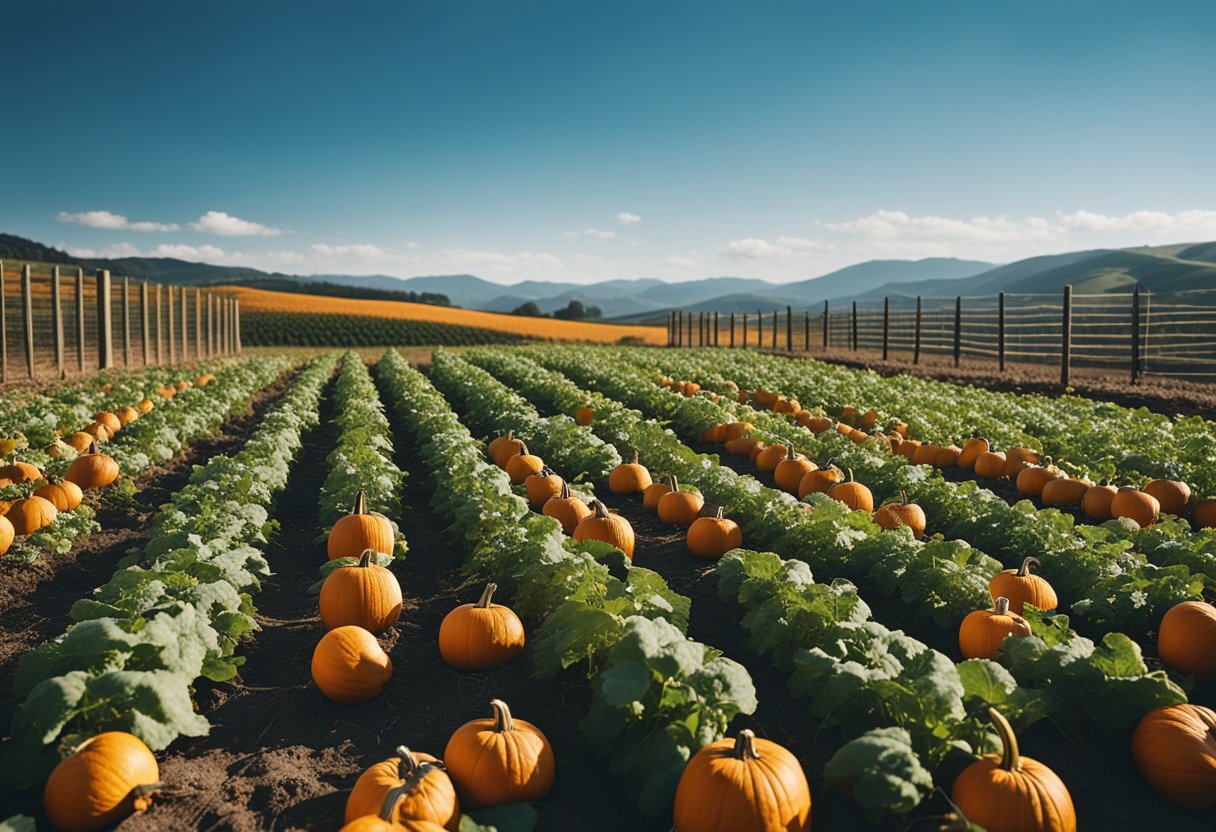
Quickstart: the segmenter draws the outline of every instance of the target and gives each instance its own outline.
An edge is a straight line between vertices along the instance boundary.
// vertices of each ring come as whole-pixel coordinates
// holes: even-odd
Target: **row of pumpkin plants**
[[[1087,714],[1100,729],[1120,734],[1156,705],[1185,702],[1182,692],[1159,672],[1149,675],[1133,642],[1111,633],[1100,647],[1070,631],[1063,617],[1047,621],[1030,609],[1027,617],[1036,635],[1002,644],[995,663],[976,659],[955,666],[948,658],[901,634],[891,634],[903,646],[898,650],[872,645],[867,607],[861,615],[867,633],[857,648],[836,656],[836,646],[851,642],[826,639],[830,652],[814,644],[816,629],[802,626],[789,629],[787,638],[799,639],[806,628],[812,643],[798,642],[798,653],[816,673],[802,672],[794,688],[814,695],[812,711],[834,719],[858,706],[863,714],[856,728],[865,727],[867,701],[886,724],[910,729],[906,758],[936,761],[962,743],[977,750],[991,746],[994,738],[981,730],[976,705],[997,705],[1021,725],[1048,714],[1064,720]],[[531,362],[496,352],[476,351],[472,358],[547,408],[570,413],[594,401],[596,433],[642,451],[645,457],[696,482],[715,501],[728,506],[740,519],[749,538],[772,544],[780,551],[823,553],[857,540],[858,516],[833,500],[812,496],[813,513],[785,509],[790,497],[764,489],[684,447],[669,432],[608,399],[602,399]],[[888,791],[883,799],[869,794],[868,805],[900,811],[919,801],[925,779],[910,775],[905,779],[883,775],[878,756],[891,754],[892,737],[864,735],[857,745],[847,746],[837,757],[862,766],[868,761]],[[553,351],[532,351],[601,389],[614,387],[613,372],[598,362],[580,367],[569,355],[557,360]],[[770,644],[780,615],[754,617],[757,645]],[[635,396],[655,387],[639,377],[631,389]],[[911,533],[888,533],[888,537],[914,542]],[[848,684],[832,684],[832,676],[843,672]],[[807,526],[817,527],[818,536],[806,536]],[[867,672],[858,680],[858,662]],[[830,620],[834,623],[834,606],[828,605]]]

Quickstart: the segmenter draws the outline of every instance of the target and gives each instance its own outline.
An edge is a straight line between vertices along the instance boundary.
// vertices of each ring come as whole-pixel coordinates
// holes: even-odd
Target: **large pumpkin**
[[[0,555],[4,555],[10,548],[15,536],[15,530],[12,524],[4,515],[0,514]]]
[[[385,796],[379,812],[375,814],[364,815],[346,823],[340,828],[339,832],[445,832],[446,827],[426,820],[410,819],[399,820],[394,818],[396,805],[408,794],[404,786],[389,791]]]
[[[795,494],[803,477],[811,471],[817,470],[818,466],[804,456],[795,452],[792,446],[788,449],[787,457],[779,462],[774,470],[774,481],[778,488],[790,494]]]
[[[1008,598],[1000,597],[996,599],[993,609],[975,611],[967,615],[960,626],[959,633],[960,652],[966,659],[976,658],[993,659],[1005,638],[1028,636],[1032,634],[1029,624],[1019,615],[1011,613]]]
[[[96,441],[90,445],[89,452],[79,456],[70,464],[66,478],[83,489],[90,488],[105,487],[113,483],[120,473],[118,463],[109,456],[98,451]]]
[[[727,552],[742,547],[741,531],[734,521],[724,517],[722,508],[718,507],[713,517],[700,517],[691,524],[687,534],[686,541],[689,551],[698,557],[711,560],[718,560]]]
[[[1161,513],[1177,516],[1183,516],[1191,496],[1191,491],[1186,482],[1158,479],[1150,482],[1143,489],[1145,493],[1150,495],[1157,499]]]
[[[362,554],[357,565],[336,568],[325,579],[319,595],[319,609],[322,621],[328,630],[347,625],[356,625],[375,634],[395,624],[401,613],[403,601],[401,588],[395,575],[388,569],[373,562],[374,551],[368,548]]]
[[[1091,486],[1089,482],[1077,478],[1065,477],[1052,480],[1046,483],[1040,496],[1044,506],[1075,505],[1081,503],[1085,495]]]
[[[543,466],[541,470],[535,474],[527,476],[524,481],[525,491],[529,504],[534,511],[540,511],[549,499],[561,493],[564,483],[563,479],[547,466]]]
[[[311,663],[311,675],[318,688],[328,699],[345,704],[355,704],[369,701],[380,695],[392,676],[392,662],[371,633],[359,626],[347,625],[330,630],[321,639],[314,651]]]
[[[609,489],[614,493],[622,494],[633,493],[641,493],[654,482],[647,468],[638,462],[638,455],[635,451],[631,462],[619,464],[610,472],[608,480]]]
[[[497,588],[496,584],[488,583],[477,603],[458,606],[446,615],[441,624],[438,639],[440,653],[447,664],[462,670],[478,670],[503,664],[512,660],[523,652],[525,644],[525,631],[517,615],[508,607],[492,603],[492,597]]]
[[[526,445],[521,443],[519,452],[506,460],[505,470],[512,484],[517,485],[525,482],[528,477],[541,472],[545,466],[541,457],[530,454]]]
[[[635,544],[635,534],[627,519],[617,514],[610,514],[604,502],[594,499],[591,504],[592,514],[581,521],[574,530],[573,539],[578,541],[585,540],[599,540],[617,547],[632,561]]]
[[[1007,458],[1004,452],[986,451],[979,454],[976,458],[974,468],[976,476],[982,478],[997,478],[1005,476]]]
[[[542,509],[542,514],[554,518],[562,525],[563,533],[567,535],[572,535],[580,522],[593,512],[582,498],[572,496],[567,483],[563,481],[561,490],[558,496],[552,497],[545,503]]]
[[[681,832],[803,832],[811,828],[811,796],[808,784],[797,758],[778,743],[756,737],[751,730],[744,729],[733,739],[726,738],[705,746],[690,759],[679,780],[673,806],[673,826]]]
[[[1081,509],[1087,518],[1094,521],[1101,522],[1112,519],[1112,503],[1118,492],[1118,488],[1105,482],[1089,487],[1081,498]]]
[[[368,511],[365,491],[358,491],[351,513],[339,519],[330,530],[327,542],[328,559],[332,560],[343,557],[359,557],[368,549],[384,554],[390,554],[394,551],[395,539],[391,522],[382,515]]]
[[[1198,500],[1192,508],[1191,514],[1193,523],[1199,528],[1216,528],[1216,499]]]
[[[493,718],[472,720],[455,731],[450,738],[444,753],[444,761],[465,809],[472,810],[492,806],[538,800],[545,797],[552,788],[555,771],[555,762],[551,745],[541,730],[527,721],[514,719],[506,703],[497,699],[491,701]]]
[[[923,537],[927,524],[927,518],[922,508],[914,503],[909,503],[905,492],[900,491],[900,501],[886,503],[878,508],[874,513],[875,522],[883,529],[891,530],[902,526],[909,528],[917,539]]]
[[[678,490],[678,482],[675,475],[668,475],[665,481],[657,481],[648,486],[643,493],[643,507],[649,509],[657,511],[659,501],[664,495],[673,491]]]
[[[153,754],[140,739],[126,732],[113,731],[99,734],[81,744],[54,769],[46,783],[43,796],[44,807],[53,826],[65,832],[85,832],[107,826],[132,814],[145,811],[152,804],[152,795],[161,788],[157,762]]]
[[[658,519],[662,522],[689,527],[697,518],[704,504],[704,500],[700,492],[680,490],[674,476],[670,479],[676,488],[660,497],[657,506]]]
[[[806,473],[800,481],[797,490],[798,499],[802,499],[811,493],[827,493],[835,485],[843,481],[845,477],[844,472],[833,463],[829,461],[825,467]]]
[[[44,474],[38,467],[30,463],[17,461],[5,466],[0,466],[0,479],[10,480],[14,483],[33,482],[43,478]]]
[[[1172,803],[1194,812],[1204,812],[1216,807],[1216,712],[1209,708],[1193,704],[1180,704],[1152,709],[1142,718],[1133,735],[1132,742],[1133,756],[1142,775],[1161,796]]]
[[[1163,662],[1172,669],[1204,680],[1216,675],[1216,606],[1200,601],[1186,601],[1173,606],[1164,616],[1159,629],[1158,642],[1158,653]]]
[[[957,462],[958,467],[969,470],[974,469],[979,455],[990,450],[989,442],[984,438],[976,436],[968,439],[963,445]]]
[[[868,487],[854,481],[852,470],[849,468],[847,481],[839,482],[832,486],[827,492],[828,496],[846,505],[850,508],[868,513],[872,513],[874,509],[872,493]]]
[[[504,469],[509,458],[519,453],[524,443],[520,440],[515,438],[511,430],[504,436],[499,436],[490,442],[487,451],[492,461],[500,468]]]
[[[79,486],[69,480],[65,480],[57,482],[50,482],[38,488],[33,492],[35,496],[41,497],[52,503],[58,511],[72,511],[80,505],[83,499],[83,494]]]
[[[1074,832],[1077,827],[1075,811],[1071,797],[1065,785],[1050,768],[1030,758],[1021,756],[1014,733],[1005,718],[993,708],[989,708],[989,715],[999,733],[1003,748],[1002,757],[988,756],[971,764],[956,779],[951,792],[951,799],[965,819],[991,832]]]
[[[1004,570],[993,577],[989,583],[990,595],[995,600],[1002,597],[1008,598],[1010,611],[1021,616],[1024,604],[1029,603],[1041,611],[1048,611],[1056,609],[1058,601],[1055,591],[1045,579],[1030,572],[1030,565],[1039,566],[1039,560],[1033,556],[1025,558],[1019,568]]]
[[[14,501],[5,513],[5,517],[9,520],[16,535],[23,536],[32,534],[54,522],[58,513],[56,507],[48,500],[40,496],[32,496]]]
[[[1156,522],[1160,513],[1160,505],[1156,498],[1151,495],[1131,487],[1121,487],[1111,501],[1111,514],[1117,518],[1127,518],[1135,522],[1142,528],[1147,528]]]
[[[347,823],[368,815],[380,815],[386,799],[394,789],[402,789],[401,793],[393,796],[393,811],[385,818],[397,821],[416,820],[430,821],[453,832],[459,829],[461,814],[455,789],[441,761],[430,755],[412,751],[404,746],[399,746],[394,756],[371,766],[360,775],[347,799],[344,819]]]

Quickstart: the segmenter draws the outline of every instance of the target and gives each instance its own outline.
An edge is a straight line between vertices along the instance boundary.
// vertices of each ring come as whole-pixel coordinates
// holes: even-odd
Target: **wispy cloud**
[[[174,223],[165,223],[149,221],[140,221],[132,222],[126,216],[103,210],[76,213],[66,212],[58,212],[57,217],[59,222],[77,224],[92,228],[110,230],[126,230],[140,232],[170,232],[179,230],[179,226]]]
[[[624,225],[642,223],[642,217],[636,214],[628,212],[621,212],[616,215],[617,220]]]
[[[386,253],[382,248],[369,244],[346,244],[333,246],[325,244],[313,244],[310,249],[313,253],[324,256],[345,256],[369,259],[385,258]]]
[[[728,257],[754,260],[799,257],[815,252],[833,250],[830,244],[808,239],[785,236],[779,236],[772,242],[764,238],[749,237],[731,241],[723,248],[722,254]]]
[[[461,248],[452,248],[439,251],[436,256],[439,260],[461,265],[485,265],[514,267],[523,266],[539,267],[551,269],[561,268],[563,264],[559,258],[551,254],[543,252],[520,251],[514,253],[489,250],[481,250]]]
[[[580,232],[576,231],[564,231],[563,236],[570,238],[576,238],[583,236],[601,239],[616,239],[618,235],[615,231],[607,230],[603,230],[589,227]]]
[[[239,218],[222,211],[208,211],[190,225],[192,230],[224,236],[276,236],[282,234],[283,230]]]

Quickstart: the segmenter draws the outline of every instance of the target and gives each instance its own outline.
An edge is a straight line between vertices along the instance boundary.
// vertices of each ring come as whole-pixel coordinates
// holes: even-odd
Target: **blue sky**
[[[6,116],[0,135],[0,229],[87,254],[159,254],[300,273],[476,274],[499,281],[657,276],[675,280],[727,274],[795,281],[870,258],[954,256],[1000,261],[1077,248],[1216,239],[1215,4],[1208,2],[724,2],[532,0],[401,2],[49,2],[5,8],[6,66],[0,82]]]

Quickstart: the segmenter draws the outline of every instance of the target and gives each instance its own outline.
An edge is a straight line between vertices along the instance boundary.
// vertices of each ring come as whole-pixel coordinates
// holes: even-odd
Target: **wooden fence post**
[[[65,374],[65,358],[64,353],[65,343],[61,300],[60,267],[56,265],[52,269],[52,285],[53,328],[55,343],[55,358],[58,377],[63,378]]]
[[[78,364],[78,370],[83,373],[85,369],[84,347],[85,339],[85,328],[84,313],[85,309],[84,296],[85,281],[82,268],[78,268],[76,282],[76,344]]]
[[[914,338],[913,365],[919,364],[921,348],[922,314],[922,298],[918,295],[916,299]]]
[[[214,295],[209,290],[206,294],[207,302],[206,341],[207,357],[212,358],[215,354],[215,340],[214,336],[215,326],[215,312]]]
[[[1131,381],[1134,385],[1139,382],[1140,370],[1141,320],[1140,311],[1140,285],[1137,281],[1132,294],[1131,323]]]
[[[204,323],[203,308],[203,294],[202,289],[196,287],[195,294],[195,346],[194,353],[196,361],[204,358],[205,342],[203,336]]]
[[[858,326],[857,303],[855,299],[852,303],[851,334],[852,350],[857,352],[858,348]]]
[[[884,362],[888,360],[889,344],[889,297],[884,297],[883,316],[882,343],[882,359]]]
[[[748,313],[742,313],[742,348],[746,349],[748,340]]]
[[[235,349],[238,354],[242,352],[240,314],[239,295],[233,298],[234,325],[235,333]]]
[[[824,302],[822,339],[822,346],[825,351],[830,347],[830,318],[829,303],[826,299]]]
[[[22,312],[24,343],[27,367],[27,374],[30,379],[34,379],[34,339],[32,305],[32,278],[30,265],[26,264],[23,268],[21,285],[22,297]]]
[[[804,349],[808,354],[810,351],[810,322],[809,309],[804,312],[804,333],[805,345]]]
[[[174,288],[171,283],[166,286],[167,306],[167,333],[169,365],[172,366],[176,365],[176,355],[177,349],[175,336],[176,332],[174,318],[175,305]]]
[[[719,346],[720,336],[720,330],[719,315],[718,311],[713,311],[713,325],[714,329],[713,342],[713,346]]]
[[[778,313],[776,309],[773,312],[771,340],[771,349],[775,352],[777,348],[778,328]]]
[[[786,352],[792,352],[792,307],[787,304],[786,325]]]
[[[675,346],[678,347],[682,346],[683,313],[679,310],[674,313],[677,317]]]
[[[162,319],[162,286],[158,283],[156,286],[156,314],[155,318],[156,338],[156,361],[157,365],[163,365],[164,361],[163,354]]]
[[[954,362],[954,366],[958,367],[960,363],[961,347],[961,296],[956,296],[956,300],[954,320],[953,354]]]
[[[130,334],[130,311],[129,307],[130,303],[129,280],[129,276],[124,276],[123,281],[122,306],[122,315],[124,362],[124,367],[129,367],[131,363]]]
[[[673,346],[674,323],[673,318],[675,313],[669,311],[666,316],[667,340],[665,345],[669,348]]]
[[[1003,373],[1006,368],[1005,343],[1005,292],[1003,291],[998,294],[998,357],[999,371]]]
[[[735,348],[735,313],[731,312],[729,316],[729,325],[730,329],[729,336],[729,348]]]
[[[762,312],[758,311],[756,316],[757,328],[757,350],[763,350],[763,317]]]
[[[151,331],[150,326],[149,293],[148,282],[145,280],[141,282],[141,308],[142,330],[143,366],[147,366],[151,363],[150,342]]]
[[[1067,387],[1070,381],[1071,335],[1071,324],[1072,288],[1071,284],[1067,284],[1064,288],[1063,302],[1061,370],[1061,385]]]
[[[188,360],[188,302],[187,298],[188,292],[187,288],[183,286],[180,293],[180,318],[181,340],[181,363],[185,364]]]
[[[109,270],[98,270],[96,274],[97,286],[98,351],[98,361],[99,369],[107,369],[113,366],[112,338],[111,277]]]

